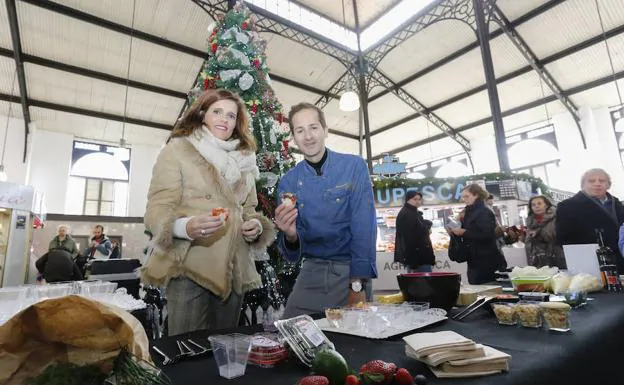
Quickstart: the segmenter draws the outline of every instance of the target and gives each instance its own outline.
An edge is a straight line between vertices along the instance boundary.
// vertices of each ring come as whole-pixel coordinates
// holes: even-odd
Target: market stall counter
[[[621,368],[624,357],[624,349],[621,338],[624,334],[624,294],[595,293],[588,305],[573,311],[571,317],[572,331],[565,333],[550,332],[544,329],[533,329],[498,325],[495,317],[486,312],[476,313],[461,322],[449,320],[422,330],[428,332],[452,330],[466,337],[495,348],[511,355],[510,369],[508,373],[484,377],[461,379],[438,379],[421,363],[406,356],[404,343],[400,336],[387,340],[366,339],[342,334],[326,333],[337,349],[346,359],[351,368],[357,369],[364,363],[378,358],[406,368],[414,374],[421,373],[427,377],[429,384],[512,385],[539,384],[557,385],[611,383],[622,383],[624,372]],[[175,384],[254,384],[291,385],[310,373],[303,365],[297,362],[295,357],[272,368],[262,368],[249,365],[244,376],[231,380],[220,377],[213,357],[208,356],[162,368]],[[199,331],[188,335],[170,337],[153,342],[154,346],[173,356],[177,351],[176,339],[189,338],[209,346],[207,336],[222,332]],[[261,326],[238,328],[235,332],[250,334],[261,331]],[[152,351],[152,356],[157,365],[161,365],[163,359]]]

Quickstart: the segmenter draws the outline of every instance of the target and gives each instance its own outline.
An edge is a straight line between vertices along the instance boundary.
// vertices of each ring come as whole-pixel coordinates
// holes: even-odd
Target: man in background
[[[112,250],[110,255],[110,259],[120,259],[121,257],[120,245],[118,241],[114,240],[112,242]]]
[[[611,195],[608,191],[611,187],[611,177],[605,170],[598,168],[587,170],[581,177],[581,190],[574,196],[559,203],[556,212],[556,224],[557,240],[561,245],[582,244],[597,244],[597,235],[596,230],[602,231],[605,245],[612,249],[616,256],[616,263],[620,274],[624,274],[624,260],[618,246],[619,230],[624,221],[624,207],[618,198]]]
[[[109,259],[110,255],[112,251],[112,243],[108,237],[104,233],[104,228],[100,225],[96,225],[93,230],[93,236],[91,239],[91,243],[86,252],[87,259]]]
[[[420,272],[431,272],[433,263],[435,265],[435,257],[430,236],[430,231],[432,226],[432,222],[423,218],[423,213],[417,209],[422,206],[422,193],[414,191],[408,191],[406,195],[406,201],[404,206],[399,212],[396,222],[395,248],[394,261],[407,265],[409,273]]]

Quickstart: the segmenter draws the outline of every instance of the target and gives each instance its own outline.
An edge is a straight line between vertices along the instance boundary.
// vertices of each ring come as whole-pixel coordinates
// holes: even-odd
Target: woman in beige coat
[[[255,181],[259,174],[255,154],[256,144],[249,129],[245,106],[239,97],[226,90],[211,90],[202,94],[176,125],[167,144],[160,153],[153,170],[145,218],[146,228],[154,235],[154,250],[142,271],[143,280],[151,285],[167,285],[169,334],[173,335],[201,329],[231,328],[237,325],[244,293],[261,286],[261,279],[255,269],[251,248],[265,248],[275,239],[275,229],[268,219],[255,211],[257,204]],[[212,215],[212,209],[225,209],[225,215]]]

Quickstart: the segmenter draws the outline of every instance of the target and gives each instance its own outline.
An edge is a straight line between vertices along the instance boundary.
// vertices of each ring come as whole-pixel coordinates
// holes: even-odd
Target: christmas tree
[[[295,161],[288,142],[289,130],[284,117],[281,105],[276,97],[271,85],[266,59],[266,41],[261,38],[254,23],[254,17],[246,6],[241,2],[237,2],[231,10],[217,18],[217,25],[210,31],[209,44],[209,57],[206,61],[194,88],[189,95],[189,106],[193,103],[194,99],[206,89],[220,88],[229,90],[237,94],[245,101],[250,119],[250,128],[253,132],[258,145],[257,162],[260,172],[260,178],[257,182],[259,208],[268,218],[273,218],[277,200],[277,183],[281,176],[295,165]],[[256,323],[259,313],[265,317],[269,308],[280,309],[292,289],[299,267],[287,264],[281,256],[275,243],[269,249],[255,254],[256,266],[263,279],[263,288],[247,293],[243,310],[247,315],[251,323]]]

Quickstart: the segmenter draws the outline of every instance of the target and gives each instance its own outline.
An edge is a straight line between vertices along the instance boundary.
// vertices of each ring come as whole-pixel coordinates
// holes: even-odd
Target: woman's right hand
[[[186,231],[188,236],[192,239],[205,238],[210,236],[221,229],[225,223],[220,216],[213,216],[210,214],[203,214],[196,216],[192,217],[186,224]]]
[[[297,239],[296,222],[298,211],[294,205],[289,205],[282,203],[276,208],[275,215],[275,223],[279,230],[283,232],[287,240],[294,243]]]

